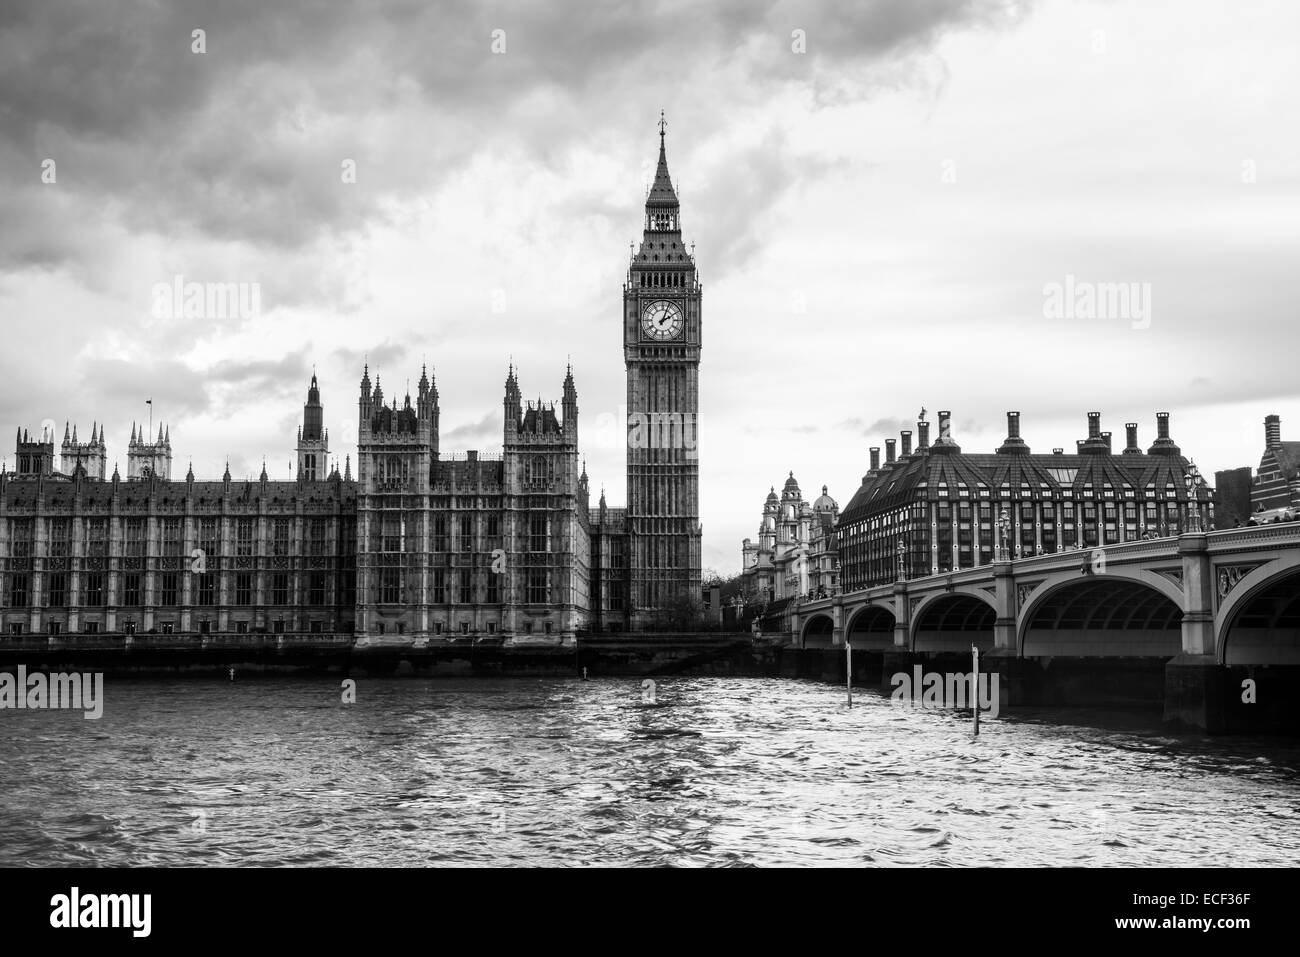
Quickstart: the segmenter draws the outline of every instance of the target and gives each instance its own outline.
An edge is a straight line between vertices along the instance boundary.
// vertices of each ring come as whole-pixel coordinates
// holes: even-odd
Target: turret
[[[578,415],[577,397],[573,378],[571,364],[566,369],[566,375],[563,385],[562,414],[564,431],[567,436],[572,436],[575,441],[577,437]]]

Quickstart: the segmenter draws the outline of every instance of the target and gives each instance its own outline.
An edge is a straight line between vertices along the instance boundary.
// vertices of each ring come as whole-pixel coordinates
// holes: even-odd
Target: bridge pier
[[[1163,720],[1172,730],[1187,731],[1199,731],[1211,734],[1223,733],[1228,730],[1226,692],[1231,676],[1228,669],[1218,664],[1213,655],[1199,655],[1183,653],[1170,660],[1166,665]]]
[[[1044,704],[1046,677],[1040,662],[1035,658],[1026,659],[1019,656],[1015,649],[995,648],[981,658],[981,671],[998,675],[998,694],[1000,708],[1005,710],[1017,706],[1037,706]]]
[[[928,659],[928,654],[913,652],[909,650],[899,649],[882,653],[879,686],[883,695],[890,696],[894,689],[891,676],[899,673],[903,673],[911,676],[914,665],[921,664],[924,670],[929,670],[924,667]]]
[[[1179,537],[1178,552],[1181,560],[1183,593],[1181,631],[1181,653],[1168,662],[1165,669],[1164,722],[1174,729],[1221,733],[1226,729],[1224,691],[1228,671],[1218,663],[1215,654],[1215,619],[1212,593],[1213,579],[1206,533],[1186,533]]]

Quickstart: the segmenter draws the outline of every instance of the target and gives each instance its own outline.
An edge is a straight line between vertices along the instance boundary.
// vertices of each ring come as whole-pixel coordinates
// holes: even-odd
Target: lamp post
[[[1188,492],[1187,503],[1187,512],[1188,516],[1186,531],[1191,532],[1202,532],[1201,522],[1200,505],[1199,471],[1194,462],[1189,462],[1189,468],[1184,477],[1184,481]]]
[[[1005,507],[1000,512],[998,524],[1000,536],[999,557],[999,561],[1010,561],[1010,551],[1009,544],[1011,520],[1009,512]]]
[[[897,541],[896,552],[896,581],[902,581],[906,580],[905,569],[905,556],[906,548],[903,538],[899,537]]]

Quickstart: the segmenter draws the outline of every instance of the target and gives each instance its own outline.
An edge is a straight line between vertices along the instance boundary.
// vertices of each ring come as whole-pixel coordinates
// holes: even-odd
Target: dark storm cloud
[[[241,358],[237,360],[223,360],[202,371],[201,376],[209,384],[231,387],[250,394],[262,394],[290,389],[294,391],[305,390],[311,373],[311,365],[304,350],[286,355],[278,359],[252,358]]]
[[[174,236],[189,233],[296,249],[328,232],[354,230],[380,214],[384,202],[439,185],[479,151],[519,145],[545,165],[591,135],[590,115],[626,115],[627,130],[648,126],[645,98],[698,111],[693,71],[734,71],[758,102],[773,83],[850,76],[888,50],[922,46],[946,27],[1003,21],[1014,4],[893,0],[853,5],[830,3],[617,4],[582,10],[486,10],[467,2],[424,4],[401,0],[328,8],[313,0],[99,4],[22,1],[6,3],[0,17],[0,197],[19,216],[0,251],[0,263],[51,263],[89,253],[54,236],[69,232],[87,208],[114,208],[130,229]],[[58,187],[83,201],[52,212],[13,199],[40,187],[39,164],[47,156],[58,161]],[[788,172],[770,152],[754,170],[759,179]],[[356,160],[357,184],[341,189],[340,163]],[[756,191],[748,208],[758,214],[779,189]],[[807,31],[807,55],[790,53],[793,29]],[[70,228],[52,233],[24,227],[42,217]],[[206,30],[206,54],[190,52],[194,29]],[[491,53],[493,30],[504,30],[505,54]]]

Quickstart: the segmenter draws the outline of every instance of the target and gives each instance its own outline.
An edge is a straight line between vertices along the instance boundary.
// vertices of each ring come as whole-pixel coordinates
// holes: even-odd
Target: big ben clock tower
[[[646,200],[642,245],[632,256],[624,292],[623,320],[628,412],[627,489],[631,585],[629,614],[633,628],[676,617],[701,597],[701,535],[698,486],[698,374],[701,345],[701,290],[693,257],[682,239],[679,202],[668,172],[664,142],[665,124],[661,113],[659,158],[655,178]]]

